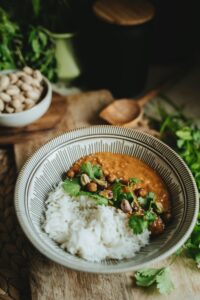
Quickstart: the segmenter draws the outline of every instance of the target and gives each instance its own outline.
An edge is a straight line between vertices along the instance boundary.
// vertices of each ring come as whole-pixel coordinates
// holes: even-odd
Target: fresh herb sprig
[[[19,69],[26,65],[28,65],[34,69],[39,69],[48,79],[52,81],[56,81],[57,77],[57,65],[55,55],[55,44],[49,34],[44,28],[36,26],[37,27],[28,25],[20,27],[17,23],[13,22],[7,13],[0,7],[0,70],[15,69]]]
[[[160,120],[154,120],[154,124],[156,124],[156,128],[160,131],[162,140],[163,140],[173,148],[183,159],[191,170],[196,181],[197,186],[200,194],[200,131],[199,126],[195,125],[194,121],[186,117],[181,111],[177,111],[170,115],[161,107],[159,108]],[[147,269],[139,271],[135,274],[136,285],[146,287],[156,284],[157,287],[160,293],[168,293],[173,289],[173,285],[170,276],[169,271],[169,267],[164,267],[159,269]],[[177,252],[177,256],[185,250],[184,252],[196,262],[198,267],[200,267],[200,212],[194,229],[189,239],[181,249]]]
[[[1,8],[0,9],[0,70],[9,69],[15,69],[17,65],[21,65],[23,60],[21,51],[22,43],[22,36],[18,25],[10,20],[10,19],[7,13]]]
[[[161,138],[167,143],[171,145],[174,149],[183,159],[191,170],[196,182],[200,194],[200,128],[195,124],[194,120],[187,118],[183,113],[178,111],[172,115],[168,115],[162,108],[160,111],[160,116],[161,118],[159,122],[157,122],[158,127],[161,133]],[[195,227],[189,239],[184,246],[188,255],[200,266],[200,212]]]
[[[57,65],[55,55],[55,46],[54,42],[47,31],[41,27],[37,27],[29,26],[29,28],[26,34],[26,42],[25,40],[23,41],[24,47],[23,46],[24,59],[26,63],[26,64],[35,69],[39,69],[42,73],[44,75],[50,80],[53,82],[56,81],[57,77],[57,71],[56,69]]]
[[[97,205],[108,205],[108,199],[105,198],[95,193],[90,192],[82,190],[81,191],[81,186],[80,182],[78,178],[75,178],[71,179],[65,179],[65,181],[63,183],[63,188],[66,193],[71,196],[77,197],[78,196],[88,196],[94,199]]]
[[[161,294],[169,294],[174,288],[173,282],[172,281],[170,277],[170,272],[169,267],[163,267],[158,269],[152,268],[144,269],[140,271],[136,272],[135,277],[137,286],[146,287],[153,286],[151,285],[156,285],[156,286],[158,290]]]

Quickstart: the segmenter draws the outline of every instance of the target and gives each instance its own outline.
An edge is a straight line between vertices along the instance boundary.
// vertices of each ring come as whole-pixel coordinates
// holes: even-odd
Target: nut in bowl
[[[39,70],[34,70],[27,66],[22,69],[24,70],[17,71],[13,70],[3,71],[0,72],[0,126],[9,127],[21,127],[26,126],[32,123],[38,119],[45,114],[49,107],[51,103],[52,97],[52,88],[50,82],[41,74]]]
[[[198,212],[198,192],[193,178],[188,168],[179,156],[169,147],[157,139],[141,132],[125,128],[109,126],[96,126],[68,132],[54,139],[42,147],[30,158],[21,171],[16,185],[15,198],[15,206],[19,222],[28,238],[39,251],[52,260],[65,266],[77,270],[96,273],[111,273],[135,270],[165,258],[172,254],[181,247],[188,238],[195,224]]]

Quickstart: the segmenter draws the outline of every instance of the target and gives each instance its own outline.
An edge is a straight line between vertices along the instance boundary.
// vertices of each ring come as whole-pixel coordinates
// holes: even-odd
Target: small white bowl
[[[29,109],[24,111],[11,114],[7,113],[0,113],[0,126],[9,127],[21,127],[26,126],[34,122],[44,115],[47,111],[51,103],[52,99],[52,88],[50,82],[43,75],[43,79],[45,84],[46,93],[45,91],[45,96],[33,107]],[[0,72],[0,76],[2,74],[9,74],[16,71],[12,70],[7,70],[5,71]]]

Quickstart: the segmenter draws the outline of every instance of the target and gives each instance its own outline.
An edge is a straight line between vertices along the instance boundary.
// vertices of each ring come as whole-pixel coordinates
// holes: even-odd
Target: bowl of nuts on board
[[[9,127],[21,127],[26,126],[32,123],[44,115],[48,109],[51,103],[52,97],[52,88],[50,82],[43,76],[39,70],[35,70],[27,66],[26,66],[21,70],[6,70],[0,72],[0,126]]]

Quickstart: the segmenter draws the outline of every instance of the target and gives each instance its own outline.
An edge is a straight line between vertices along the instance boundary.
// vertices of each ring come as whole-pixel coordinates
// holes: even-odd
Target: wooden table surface
[[[182,257],[178,258],[171,268],[172,279],[176,289],[168,296],[159,295],[157,291],[153,288],[143,289],[136,287],[133,280],[133,273],[127,273],[111,275],[97,275],[78,272],[70,270],[52,262],[34,250],[33,252],[30,269],[30,280],[32,296],[32,300],[65,300],[121,300],[143,300],[147,299],[152,300],[165,299],[178,300],[176,299],[186,300],[191,299],[196,300],[200,300],[200,272],[191,260]],[[66,97],[66,115],[59,129],[53,132],[43,133],[35,139],[14,146],[15,156],[18,169],[19,170],[29,155],[48,140],[54,136],[69,129],[101,123],[98,117],[98,113],[104,106],[112,101],[112,95],[107,91],[101,91],[97,92],[85,93]],[[167,260],[163,261],[156,266],[162,266],[171,262],[171,257]]]

